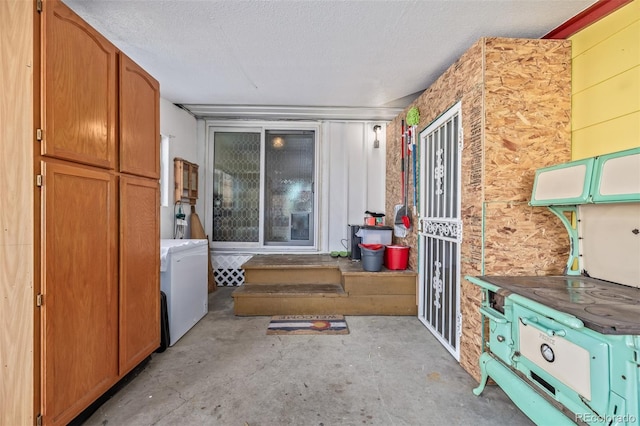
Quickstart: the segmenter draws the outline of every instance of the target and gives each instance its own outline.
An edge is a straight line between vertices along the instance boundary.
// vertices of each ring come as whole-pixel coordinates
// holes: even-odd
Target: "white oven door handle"
[[[554,330],[543,325],[539,323],[537,317],[527,318],[521,317],[520,320],[523,325],[527,326],[531,326],[546,334],[551,337],[558,336],[562,337],[566,336],[566,330],[562,329]]]
[[[516,294],[512,294],[507,297],[515,302],[549,318],[553,318],[555,322],[557,322],[567,327],[578,330],[584,327],[584,323],[578,318],[572,315],[555,310],[544,305]]]

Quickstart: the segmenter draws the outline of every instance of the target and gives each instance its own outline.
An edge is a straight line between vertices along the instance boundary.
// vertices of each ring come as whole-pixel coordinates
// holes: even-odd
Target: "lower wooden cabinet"
[[[119,374],[124,375],[160,346],[160,320],[159,243],[159,185],[157,180],[124,176],[120,177],[120,266],[119,295],[120,303],[119,326]]]
[[[42,166],[42,240],[41,249],[42,269],[41,346],[42,416],[51,424],[66,424],[94,400],[111,387],[118,378],[118,255],[117,248],[118,226],[116,204],[116,177],[107,171],[66,163],[43,161]]]
[[[159,283],[159,185],[157,180],[115,174],[111,171],[55,160],[42,162],[41,258],[42,262],[41,348],[42,418],[45,425],[67,424],[131,370],[160,346]]]

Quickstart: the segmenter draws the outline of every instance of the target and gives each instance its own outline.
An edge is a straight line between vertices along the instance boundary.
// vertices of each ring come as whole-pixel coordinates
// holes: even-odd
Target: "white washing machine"
[[[208,266],[209,258],[208,241],[203,239],[161,239],[161,266],[160,270],[161,282],[161,290],[166,294],[170,338],[168,346],[172,346],[208,312]]]

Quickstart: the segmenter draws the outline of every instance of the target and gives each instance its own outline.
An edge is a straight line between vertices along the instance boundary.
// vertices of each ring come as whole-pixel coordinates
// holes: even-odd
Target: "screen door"
[[[459,102],[420,134],[421,173],[420,178],[420,223],[418,236],[419,244],[419,297],[418,316],[421,321],[457,360],[459,360],[459,344],[461,327],[460,308],[460,246],[462,235],[460,196],[462,132],[460,114],[461,110]]]

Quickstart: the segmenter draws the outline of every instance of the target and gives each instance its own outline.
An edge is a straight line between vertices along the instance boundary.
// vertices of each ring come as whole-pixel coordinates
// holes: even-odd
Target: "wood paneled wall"
[[[0,424],[24,425],[33,424],[34,400],[34,264],[34,173],[33,169],[34,101],[32,96],[35,67],[33,55],[34,35],[34,2],[21,0],[0,1],[0,76],[0,155]]]
[[[481,295],[480,290],[463,279],[464,275],[492,274],[497,275],[527,274],[534,275],[561,273],[568,254],[568,237],[560,221],[545,209],[529,207],[527,203],[531,194],[535,169],[570,160],[570,100],[571,80],[570,41],[492,38],[483,38],[470,47],[450,68],[409,107],[391,122],[387,129],[387,224],[393,224],[393,206],[401,201],[400,174],[400,127],[408,109],[416,105],[420,112],[419,132],[458,101],[462,102],[462,121],[464,136],[462,160],[462,210],[463,230],[461,284],[462,327],[460,364],[475,378],[479,379],[478,358],[481,352],[481,317],[478,311]],[[411,267],[417,269],[417,234],[414,228],[408,237],[395,242],[412,246]]]

